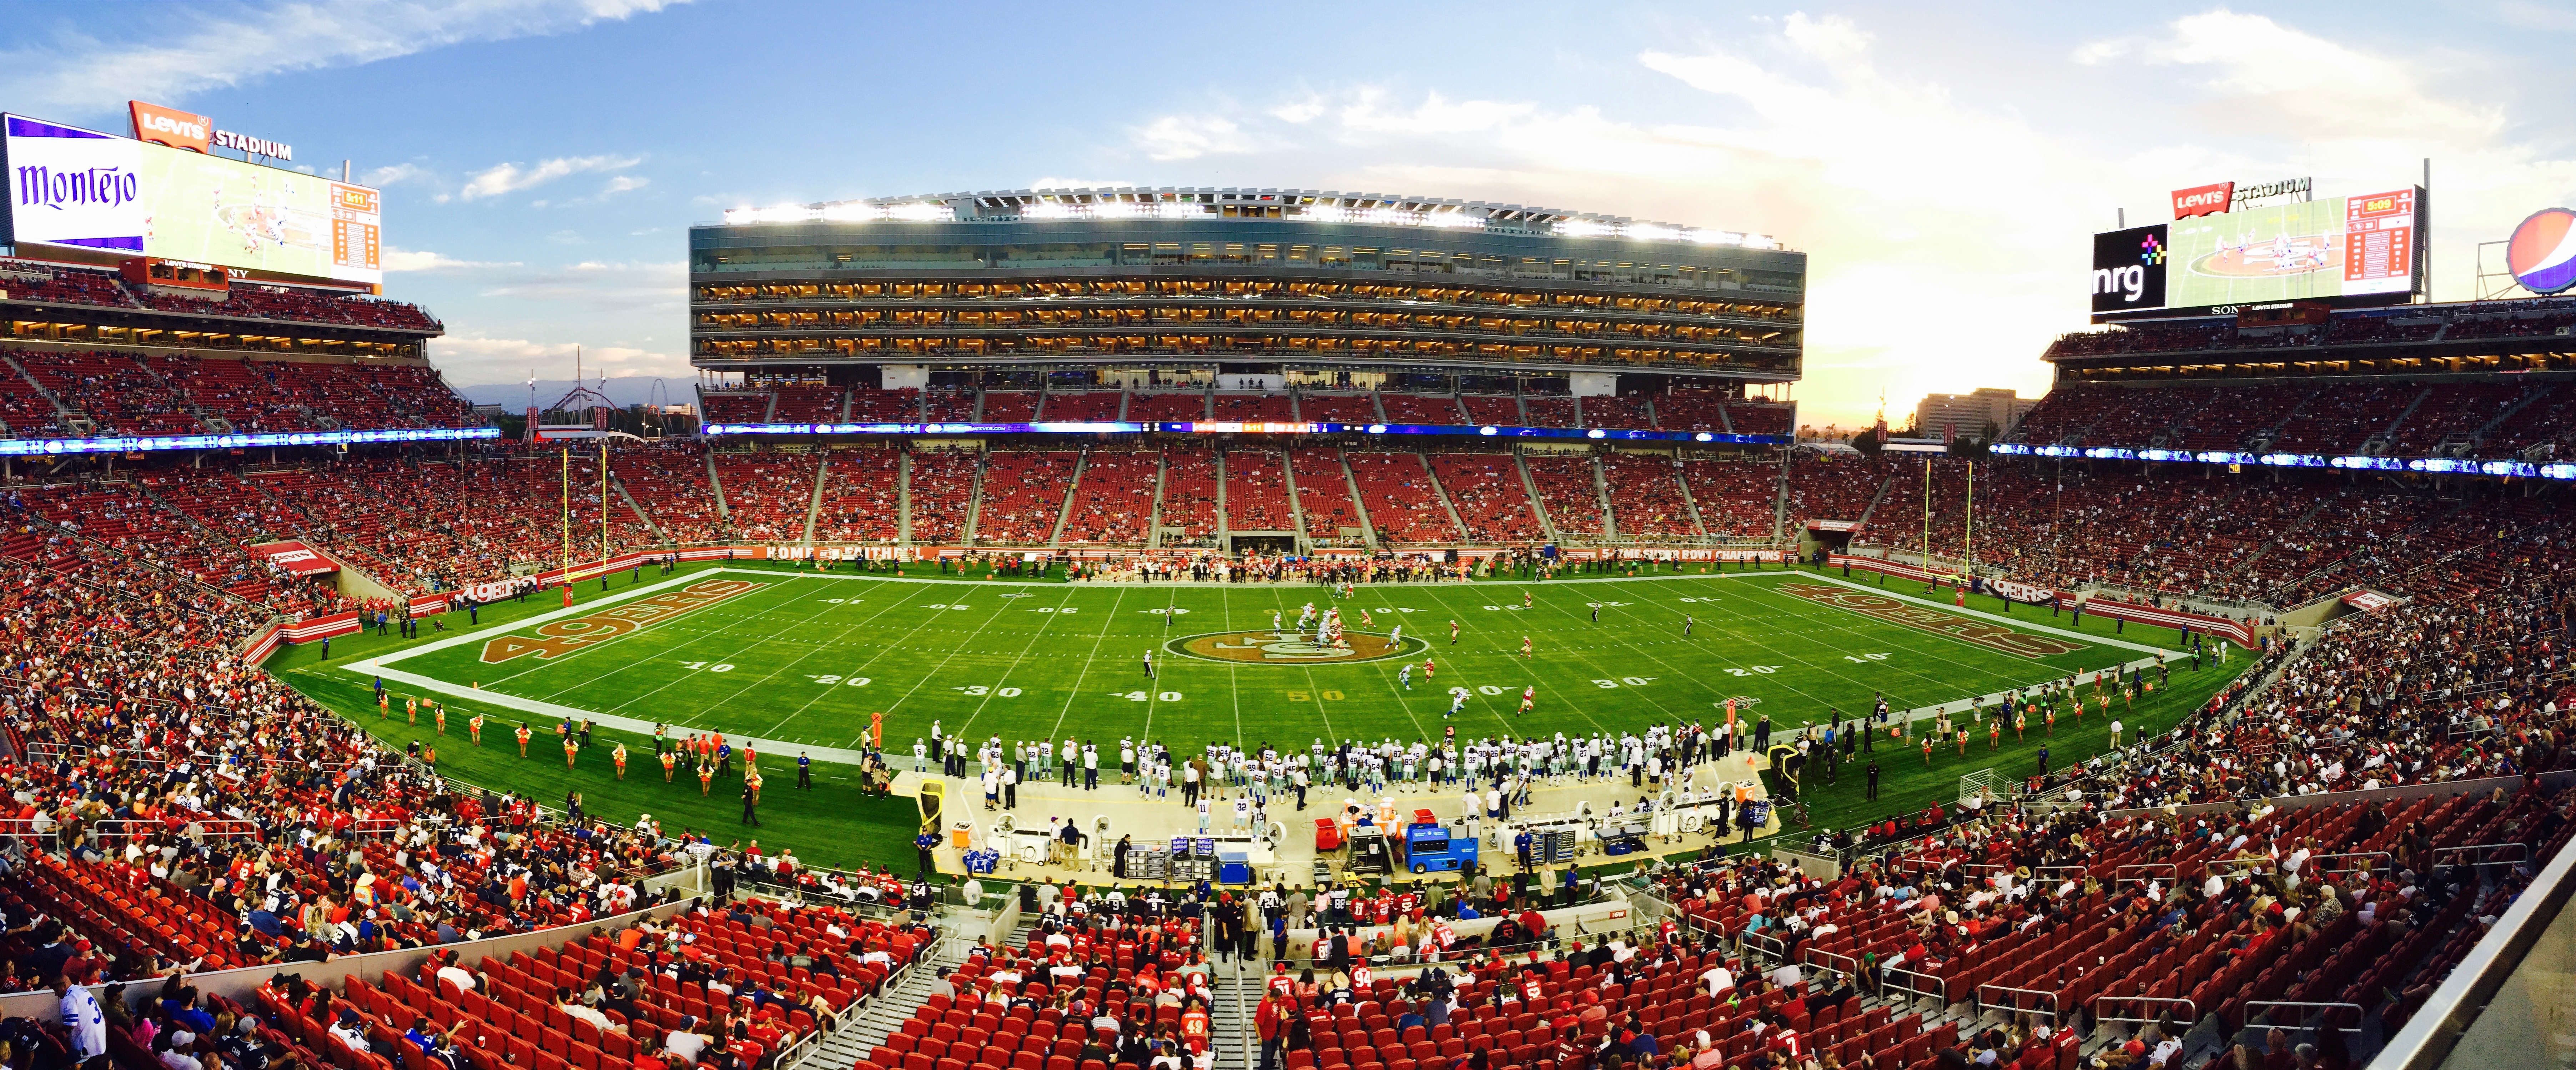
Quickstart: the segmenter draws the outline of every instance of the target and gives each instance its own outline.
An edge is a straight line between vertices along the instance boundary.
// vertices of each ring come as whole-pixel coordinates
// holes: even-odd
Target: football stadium
[[[2576,484],[2576,314],[2566,209],[2537,211],[2504,243],[2517,290],[2466,303],[2429,300],[2427,191],[2177,190],[2174,221],[2094,234],[2089,322],[2047,345],[2047,396],[1991,425],[1802,431],[1810,258],[1787,237],[1436,195],[1221,186],[1033,188],[738,207],[685,229],[685,403],[621,408],[587,387],[521,407],[470,402],[431,354],[450,324],[387,286],[382,190],[206,134],[212,120],[136,102],[126,132],[7,114],[8,254],[0,263],[0,560],[7,600],[0,1060],[14,1068],[310,1070],[1565,1070],[2551,1066],[2576,815],[2569,488]]]

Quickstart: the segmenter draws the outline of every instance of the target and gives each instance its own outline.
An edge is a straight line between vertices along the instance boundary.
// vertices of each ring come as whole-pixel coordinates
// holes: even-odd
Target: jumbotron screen
[[[297,172],[157,145],[118,136],[12,115],[4,117],[10,236],[14,243],[106,250],[286,275],[372,284],[382,282],[381,194],[375,189]]]
[[[2108,242],[2096,236],[2092,311],[2107,313],[2410,294],[2417,288],[2418,191],[2412,187],[2384,193],[2268,206],[2192,217],[2116,233],[2121,240]],[[2146,267],[2142,287],[2139,249],[2153,237],[2162,254]],[[2160,265],[2162,304],[2153,304],[2152,285]]]

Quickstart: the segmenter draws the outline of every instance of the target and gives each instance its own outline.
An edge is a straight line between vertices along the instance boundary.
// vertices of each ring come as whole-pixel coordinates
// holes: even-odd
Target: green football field
[[[888,755],[900,770],[933,726],[974,739],[1098,741],[1111,756],[1121,738],[1153,739],[1189,753],[1212,741],[1302,749],[1314,740],[1459,737],[1641,731],[1653,723],[1723,722],[1727,700],[1781,731],[1868,709],[1880,693],[1898,710],[1950,702],[2147,657],[2180,641],[2170,630],[2070,620],[1981,598],[1964,613],[1901,582],[1887,586],[1801,569],[1665,577],[1369,587],[1346,600],[1315,586],[1076,584],[862,576],[737,564],[587,584],[569,610],[556,592],[486,609],[477,628],[455,613],[424,639],[344,637],[325,665],[311,644],[280,655],[270,667],[397,746],[429,741],[449,776],[553,803],[578,789],[593,812],[623,820],[638,811],[660,814],[666,827],[737,828],[739,784],[702,798],[692,775],[662,784],[648,726],[766,739],[763,829],[813,862],[909,860],[911,803],[859,799],[843,767],[821,759],[813,796],[788,791],[795,748],[833,759],[857,749],[875,714],[883,714]],[[2093,716],[1992,749],[1980,730],[1963,759],[1947,740],[1926,767],[1919,748],[1875,754],[1886,773],[1879,802],[1864,800],[1856,770],[1806,792],[1819,822],[1844,825],[1955,796],[1959,775],[1984,768],[2024,776],[2046,742],[2058,767],[2104,749],[2108,719]],[[2113,714],[2161,728],[2216,689],[2226,673],[2183,662],[2169,687]],[[633,753],[627,781],[615,782],[603,753],[566,768],[553,728],[565,717],[599,719],[601,746],[623,740]],[[1306,605],[1342,610],[1351,649],[1323,648],[1295,626]],[[405,723],[403,697],[436,695],[454,711],[442,740],[428,721]],[[481,748],[465,741],[463,719],[479,709],[491,717]],[[390,720],[377,715],[371,684],[380,673],[395,698]],[[523,761],[510,740],[522,720],[538,735]],[[1535,711],[1518,713],[1524,689],[1534,689]]]

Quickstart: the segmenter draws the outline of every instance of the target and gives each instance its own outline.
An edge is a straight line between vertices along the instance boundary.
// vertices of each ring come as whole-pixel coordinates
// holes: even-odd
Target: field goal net
[[[1962,805],[1991,788],[1995,780],[1995,770],[1988,768],[1963,775],[1960,779],[1958,799]]]

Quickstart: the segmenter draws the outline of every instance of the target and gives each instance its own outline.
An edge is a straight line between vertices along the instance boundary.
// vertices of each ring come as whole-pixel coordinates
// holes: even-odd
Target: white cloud
[[[1129,128],[1128,148],[1158,161],[1233,152],[1299,186],[1426,194],[1595,211],[1772,235],[1810,254],[1806,377],[1796,389],[1807,422],[1866,423],[1883,392],[1900,418],[1922,394],[1998,386],[2039,394],[2050,378],[2039,356],[2054,335],[2086,326],[2082,287],[2089,237],[2126,204],[2132,217],[2161,206],[2165,191],[2197,181],[2310,173],[2338,196],[2392,188],[2429,154],[2441,168],[2436,236],[2447,298],[2466,296],[2470,246],[2576,187],[2576,164],[2514,139],[2515,124],[2547,121],[2504,111],[2510,90],[2474,79],[2473,63],[2422,50],[2384,55],[2329,41],[2289,24],[2222,11],[2176,19],[2154,34],[2085,44],[2061,63],[2033,62],[1999,87],[1842,16],[1787,15],[1705,47],[1666,45],[1638,54],[1636,64],[1699,92],[1658,100],[1653,121],[1614,97],[1513,99],[1346,84],[1264,113],[1213,100]],[[2116,92],[2125,111],[2115,130],[2043,102]],[[2278,158],[2287,131],[2293,152],[2314,152],[2313,171]]]
[[[656,11],[682,0],[466,0],[462,2],[284,3],[253,9],[155,5],[135,25],[149,29],[148,38],[114,41],[67,30],[40,41],[21,34],[19,46],[0,50],[0,99],[35,113],[71,116],[107,113],[136,98],[178,105],[197,92],[247,85],[280,74],[369,63],[463,43],[553,34]]]
[[[1295,124],[1302,124],[1308,122],[1324,113],[1325,105],[1321,97],[1310,95],[1307,99],[1271,109],[1268,114],[1282,121]]]
[[[1158,118],[1133,132],[1133,141],[1154,160],[1184,160],[1208,155],[1250,152],[1255,144],[1233,120],[1211,115],[1171,115]]]
[[[458,260],[433,251],[400,249],[389,245],[382,250],[383,269],[390,273],[458,273],[523,267],[520,262],[491,262]]]
[[[412,182],[436,178],[434,172],[422,166],[410,162],[376,168],[360,173],[357,180],[360,184],[378,188],[383,188],[406,182]]]
[[[460,193],[462,199],[470,201],[524,190],[574,174],[622,170],[640,163],[644,157],[634,156],[593,155],[580,157],[561,157],[542,161],[530,168],[515,162],[502,163],[471,175]]]
[[[2197,89],[2236,102],[2232,112],[2239,129],[2295,130],[2302,140],[2487,137],[2501,129],[2504,117],[2501,107],[2446,100],[2425,84],[2426,61],[2420,54],[2401,57],[2376,55],[2281,24],[2272,18],[2221,9],[2176,19],[2165,37],[2088,42],[2073,53],[2076,63],[2096,66],[2122,61],[2193,68],[2201,77]]]
[[[623,175],[619,175],[611,179],[596,197],[603,199],[621,193],[643,188],[650,184],[650,179]]]
[[[551,269],[498,274],[478,295],[483,297],[541,301],[553,306],[582,308],[603,313],[628,313],[652,310],[677,310],[684,306],[687,291],[685,261],[660,262],[585,261]]]
[[[688,382],[695,374],[684,355],[628,345],[593,345],[574,340],[545,340],[464,333],[433,339],[430,343],[431,359],[450,383],[477,399],[525,404],[525,380],[531,372],[538,374],[540,403],[549,402],[565,390],[577,359],[586,377],[608,370],[620,377],[666,377],[674,381],[670,392],[677,400],[686,400]]]

